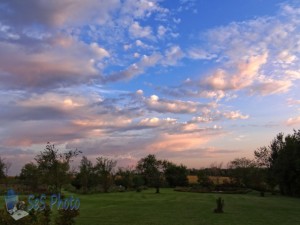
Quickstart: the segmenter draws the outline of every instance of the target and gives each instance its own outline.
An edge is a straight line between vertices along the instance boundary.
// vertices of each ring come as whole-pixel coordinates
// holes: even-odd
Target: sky
[[[231,160],[238,157],[252,158],[254,150],[269,143],[279,132],[290,133],[300,128],[300,1],[258,0],[245,1],[235,0],[222,1],[218,0],[75,0],[0,0],[0,157],[12,164],[8,174],[17,175],[24,164],[32,161],[37,154],[44,149],[47,142],[53,143],[62,151],[78,149],[92,161],[97,157],[102,156],[118,160],[118,166],[132,166],[141,158],[149,154],[194,168],[200,168],[223,162],[224,167]]]

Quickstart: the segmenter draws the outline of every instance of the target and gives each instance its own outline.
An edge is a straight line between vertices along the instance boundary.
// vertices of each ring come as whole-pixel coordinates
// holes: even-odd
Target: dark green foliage
[[[45,150],[35,157],[40,175],[42,184],[46,184],[51,189],[50,192],[60,192],[63,184],[67,184],[70,180],[70,176],[69,171],[70,167],[69,162],[81,152],[76,150],[71,150],[65,153],[59,153],[59,150],[55,148],[55,146],[49,143],[47,143]]]
[[[142,175],[136,174],[133,176],[133,187],[137,190],[135,191],[140,192],[142,191],[142,187],[145,183],[145,181]]]
[[[198,176],[198,182],[201,188],[202,187],[203,187],[207,189],[208,190],[212,190],[214,188],[214,184],[212,180],[211,181],[205,171],[200,171],[197,176]]]
[[[233,177],[234,177],[237,184],[238,185],[242,187],[251,187],[252,185],[252,175],[253,171],[255,168],[255,163],[251,160],[244,157],[242,158],[237,158],[232,161],[229,163],[229,167],[231,171]]]
[[[96,175],[99,177],[101,185],[102,185],[104,192],[108,192],[109,188],[113,185],[113,170],[115,167],[117,163],[117,161],[110,159],[102,157],[98,157],[96,163],[95,167],[94,167]]]
[[[0,224],[3,225],[48,225],[52,224],[51,221],[51,211],[49,205],[46,205],[45,209],[41,211],[30,210],[29,215],[17,221],[14,220],[8,213],[5,209],[0,209]],[[79,214],[79,210],[58,210],[58,215],[55,220],[55,225],[74,225],[75,223],[75,219]]]
[[[137,167],[137,171],[141,173],[143,176],[146,182],[146,185],[150,186],[155,187],[156,191],[156,193],[159,193],[160,192],[160,188],[163,182],[163,163],[161,160],[157,160],[155,156],[150,154],[148,156],[139,160]]]
[[[188,185],[188,181],[187,177],[188,173],[186,166],[181,165],[179,166],[174,164],[170,162],[167,162],[165,167],[166,167],[164,172],[165,178],[168,183],[170,187],[182,186],[186,186]]]
[[[120,185],[124,187],[126,191],[127,190],[133,188],[134,184],[134,182],[133,180],[135,176],[135,172],[131,169],[129,168],[125,169],[119,168],[119,169],[116,175],[118,176],[115,180],[115,184],[119,186]],[[144,184],[140,184],[139,186],[143,185]]]
[[[47,203],[44,210],[43,209],[44,220],[43,224],[46,225],[50,225],[51,219],[51,210],[49,205]]]
[[[277,153],[276,151],[277,157],[274,163],[274,173],[278,180],[279,186],[282,194],[293,196],[300,196],[300,129],[297,133],[295,130],[293,135],[287,135],[282,143],[281,147]]]
[[[79,167],[79,173],[76,174],[76,178],[72,181],[72,183],[77,189],[81,189],[83,193],[87,193],[91,188],[96,186],[99,182],[99,178],[98,180],[96,173],[95,175],[95,170],[93,165],[91,161],[85,156],[83,156]]]
[[[29,213],[29,215],[17,221],[14,220],[8,213],[5,209],[0,209],[0,224],[3,225],[49,225],[50,223],[50,212],[48,211],[42,212],[44,211],[37,211],[31,210]]]
[[[22,182],[24,185],[28,186],[31,190],[36,191],[39,185],[40,175],[39,171],[38,166],[32,163],[28,163],[26,164],[25,164],[21,171],[20,177],[19,178]]]
[[[5,168],[6,166],[4,161],[0,156],[0,179],[5,178]]]
[[[79,210],[67,210],[62,209],[58,210],[58,218],[57,216],[55,225],[74,225],[75,223],[75,219],[79,214]]]
[[[269,147],[263,147],[255,151],[255,155],[256,159],[260,164],[261,166],[265,167],[267,171],[266,176],[266,181],[273,190],[278,183],[280,190],[281,194],[291,196],[300,196],[300,130],[294,130],[294,134],[290,134],[285,137],[282,133],[278,134],[274,140],[271,143]]]
[[[223,213],[224,211],[223,212],[224,204],[224,200],[220,197],[216,200],[217,206],[214,210],[215,213]]]
[[[71,182],[73,186],[83,194],[87,193],[102,192],[108,192],[114,183],[114,169],[116,165],[117,161],[108,158],[102,157],[98,157],[95,165],[93,165],[91,161],[87,159],[84,155],[79,166],[79,171]]]

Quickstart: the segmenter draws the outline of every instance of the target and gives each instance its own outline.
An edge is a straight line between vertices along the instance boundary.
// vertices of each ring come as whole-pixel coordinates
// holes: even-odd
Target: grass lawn
[[[106,225],[269,225],[291,225],[300,224],[300,199],[289,198],[269,195],[263,198],[254,193],[250,193],[245,195],[229,195],[190,193],[175,192],[170,189],[162,189],[160,194],[154,194],[154,190],[151,189],[140,193],[133,192],[86,195],[80,195],[81,202],[80,213],[76,224],[81,225],[97,225],[101,224]],[[225,199],[225,203],[224,214],[216,214],[212,212],[216,205],[215,200],[220,196]]]

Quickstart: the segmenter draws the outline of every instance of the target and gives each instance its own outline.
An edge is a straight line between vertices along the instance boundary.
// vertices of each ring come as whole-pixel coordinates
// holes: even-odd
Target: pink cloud
[[[300,124],[300,115],[299,117],[289,118],[286,122],[286,123],[288,126],[292,126]]]

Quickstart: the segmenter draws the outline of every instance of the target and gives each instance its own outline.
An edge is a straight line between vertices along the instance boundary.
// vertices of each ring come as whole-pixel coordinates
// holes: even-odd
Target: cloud
[[[157,29],[157,34],[159,38],[163,38],[165,35],[168,29],[163,26],[164,25],[159,25]]]
[[[179,60],[183,58],[184,56],[184,54],[180,47],[177,45],[173,45],[175,46],[172,46],[165,51],[165,57],[162,63],[164,65],[171,65],[173,66],[177,64]]]
[[[83,25],[86,21],[90,21],[91,23],[102,24],[109,21],[112,12],[116,10],[120,7],[120,2],[116,0],[107,1],[103,0],[87,0],[83,2],[79,0],[73,0],[59,1],[61,0],[43,1],[29,0],[25,2],[12,0],[5,0],[1,2],[2,8],[1,6],[0,20],[4,20],[8,24],[14,24],[14,26],[23,27],[31,26],[35,24],[48,27],[64,27],[70,25]]]
[[[139,126],[146,127],[160,127],[164,126],[173,125],[177,123],[177,119],[169,118],[164,119],[160,119],[156,117],[152,117],[154,118],[145,118],[141,120],[138,124]]]
[[[225,118],[233,120],[238,119],[248,119],[249,117],[249,115],[243,115],[238,111],[231,111],[229,112],[224,112],[223,114]]]
[[[286,100],[288,101],[287,102],[288,106],[293,106],[300,105],[300,100],[292,99],[294,98],[290,98]]]
[[[300,115],[299,117],[289,118],[286,122],[286,123],[288,126],[292,126],[300,124]]]
[[[217,70],[213,75],[207,77],[203,82],[203,84],[214,90],[239,90],[250,86],[254,82],[255,78],[259,76],[259,71],[266,62],[267,61],[268,53],[264,53],[264,54],[256,56],[252,56],[245,60],[232,67],[237,71],[233,71],[233,74],[229,74],[226,70],[222,69]]]
[[[53,39],[53,44],[50,43],[43,46],[36,46],[39,48],[35,50],[30,50],[30,46],[26,47],[22,45],[0,42],[0,46],[1,50],[0,55],[0,87],[4,89],[39,89],[65,87],[76,84],[87,83],[94,79],[99,79],[101,75],[100,69],[97,66],[97,62],[102,61],[104,58],[109,56],[109,54],[106,50],[95,43],[88,45],[68,37]]]
[[[252,94],[257,93],[264,96],[267,95],[275,94],[284,93],[288,92],[292,86],[292,81],[288,80],[280,80],[268,79],[264,79],[264,80],[250,87],[250,93]]]
[[[130,15],[137,19],[140,18],[145,18],[150,17],[153,13],[157,12],[158,13],[163,15],[161,16],[166,16],[167,13],[168,15],[169,10],[158,5],[158,1],[154,0],[155,1],[141,0],[126,0],[122,6],[121,10],[121,14]]]
[[[127,80],[139,75],[145,72],[146,69],[155,65],[156,65],[161,58],[162,56],[158,53],[153,53],[151,56],[143,55],[139,62],[131,64],[129,67],[124,70],[120,71],[122,72],[117,72],[104,77],[103,78],[103,82],[114,82],[122,80]]]
[[[184,114],[188,114],[200,112],[201,110],[205,110],[207,108],[211,108],[212,106],[208,104],[201,104],[196,102],[188,101],[174,100],[160,99],[157,95],[153,95],[148,98],[144,98],[144,102],[146,105],[147,109],[151,111],[155,111],[161,113],[167,113]]]
[[[153,38],[152,31],[151,27],[149,26],[142,27],[138,22],[134,22],[129,28],[129,32],[132,37],[135,38],[146,38],[151,39]]]
[[[212,54],[208,52],[203,49],[199,48],[197,48],[193,47],[195,48],[190,48],[188,51],[188,57],[192,59],[199,60],[211,60],[218,57],[216,56],[218,55]]]
[[[209,60],[210,64],[210,69],[199,74],[199,78],[192,78],[188,82],[184,82],[177,87],[167,88],[160,88],[164,93],[169,95],[182,97],[195,96],[206,98],[212,96],[218,100],[227,97],[227,99],[242,91],[251,95],[271,95],[281,93],[286,93],[296,86],[295,82],[300,79],[298,71],[300,70],[299,46],[298,42],[300,29],[298,17],[299,17],[299,8],[283,3],[275,16],[264,17],[260,17],[250,20],[239,22],[233,22],[227,25],[214,28],[201,33],[198,45],[194,44],[185,51],[185,57],[196,60]],[[215,91],[223,91],[222,95],[217,96]]]
[[[300,79],[300,72],[298,71],[290,70],[286,70],[285,73],[288,77],[289,78],[292,80],[296,80]]]

